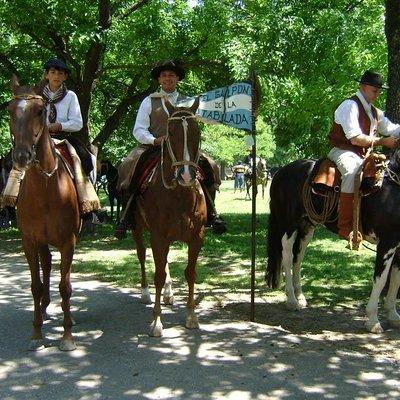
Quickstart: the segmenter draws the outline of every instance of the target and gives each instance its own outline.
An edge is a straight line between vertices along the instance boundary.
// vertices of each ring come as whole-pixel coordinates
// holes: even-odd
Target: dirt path
[[[61,313],[58,291],[58,271],[53,271],[52,290],[52,304],[49,309],[53,319],[45,324],[44,331],[48,340],[44,350],[32,353],[27,350],[32,318],[32,305],[29,276],[25,261],[21,256],[0,251],[0,398],[4,400],[59,399],[73,400],[166,399],[198,400],[207,399],[269,399],[400,399],[400,331],[390,329],[382,335],[367,334],[363,328],[363,309],[346,309],[334,314],[323,308],[310,308],[301,312],[286,312],[280,298],[257,298],[256,314],[257,324],[247,321],[249,313],[248,296],[217,293],[212,301],[201,301],[198,309],[201,330],[188,332],[183,326],[185,315],[185,298],[178,295],[175,307],[164,309],[164,338],[156,339],[146,336],[151,315],[151,306],[140,305],[138,288],[122,289],[100,282],[85,275],[73,274],[73,310],[77,325],[73,328],[79,349],[69,353],[60,352],[57,347],[60,336]]]

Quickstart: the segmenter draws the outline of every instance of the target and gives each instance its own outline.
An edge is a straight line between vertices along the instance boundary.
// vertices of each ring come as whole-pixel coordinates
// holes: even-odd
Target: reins
[[[179,166],[192,166],[198,169],[198,162],[200,155],[200,149],[198,149],[196,154],[195,161],[187,160],[178,161],[171,146],[169,128],[169,122],[172,120],[181,121],[183,129],[184,153],[187,151],[188,135],[188,119],[195,119],[196,117],[192,112],[185,110],[177,110],[168,118],[167,123],[167,133],[166,138],[161,145],[161,175],[163,184],[165,188],[170,189],[175,189],[177,186],[177,182],[176,178],[172,178],[172,183],[171,185],[166,182],[164,174],[164,144],[167,146],[168,154],[172,162],[172,167],[175,171]],[[177,114],[182,112],[187,114],[186,115],[176,116]]]

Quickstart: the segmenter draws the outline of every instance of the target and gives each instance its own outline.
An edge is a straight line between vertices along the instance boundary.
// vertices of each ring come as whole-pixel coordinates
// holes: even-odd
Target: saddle
[[[311,182],[312,192],[317,195],[326,196],[331,191],[340,193],[341,175],[334,162],[327,158],[318,160],[311,175]],[[355,186],[355,190],[359,189],[360,196],[366,196],[375,192],[381,188],[383,180],[383,175],[386,157],[384,154],[372,153],[364,160],[362,167],[362,178],[360,184]]]
[[[317,161],[310,175],[310,177],[305,183],[303,189],[303,203],[309,218],[314,224],[334,223],[337,218],[337,214],[341,183],[341,175],[334,162],[326,158]],[[356,176],[355,182],[354,205],[354,210],[353,217],[357,219],[354,225],[358,225],[360,199],[377,191],[381,188],[383,180],[384,174],[386,156],[382,154],[372,153],[366,157]]]

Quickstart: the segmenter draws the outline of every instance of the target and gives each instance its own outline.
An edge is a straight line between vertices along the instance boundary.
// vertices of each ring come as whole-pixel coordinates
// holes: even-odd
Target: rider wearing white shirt
[[[339,216],[338,220],[339,236],[347,240],[351,231],[352,233],[353,215],[354,183],[356,174],[363,162],[368,148],[379,145],[389,148],[397,148],[400,131],[400,125],[394,124],[377,108],[373,104],[379,95],[382,88],[386,88],[380,75],[372,71],[366,71],[361,78],[358,92],[349,99],[344,100],[335,111],[333,125],[329,134],[329,141],[332,147],[328,156],[337,166],[341,174],[341,191],[339,203]],[[378,133],[384,136],[378,137]]]

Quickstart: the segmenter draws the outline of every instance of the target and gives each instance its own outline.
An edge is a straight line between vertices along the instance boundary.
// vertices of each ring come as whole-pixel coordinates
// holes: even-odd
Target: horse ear
[[[42,96],[43,92],[45,85],[46,87],[47,81],[46,79],[42,79],[34,88],[35,93]]]
[[[197,96],[194,102],[190,108],[190,111],[194,114],[195,114],[199,106],[200,100],[200,96]]]
[[[13,92],[15,96],[16,95],[18,91],[19,86],[20,87],[19,83],[18,78],[15,74],[13,74],[11,79],[12,89]]]

